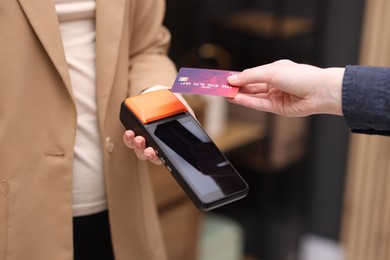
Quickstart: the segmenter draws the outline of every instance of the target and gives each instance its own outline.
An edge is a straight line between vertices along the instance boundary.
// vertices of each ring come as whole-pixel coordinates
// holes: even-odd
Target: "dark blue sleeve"
[[[342,90],[342,108],[344,117],[346,122],[353,132],[359,133],[385,135],[390,135],[390,68],[380,67],[356,66],[347,66],[344,74]]]

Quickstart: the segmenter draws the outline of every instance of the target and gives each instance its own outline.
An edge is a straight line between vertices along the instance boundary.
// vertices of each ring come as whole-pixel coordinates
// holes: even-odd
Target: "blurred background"
[[[306,260],[310,259],[323,260],[360,259],[347,254],[349,229],[344,225],[348,166],[351,144],[351,135],[342,117],[319,115],[303,118],[285,118],[235,106],[218,97],[193,96],[185,96],[205,129],[248,183],[250,187],[250,193],[246,198],[207,213],[200,213],[187,198],[169,174],[163,169],[153,166],[152,176],[170,260]],[[362,36],[367,8],[365,0],[166,0],[167,9],[164,23],[173,36],[169,55],[179,68],[190,67],[232,70],[237,71],[281,59],[289,59],[322,67],[341,66],[361,63]],[[382,253],[382,258],[371,258],[363,251],[361,259],[390,259],[388,255]],[[386,234],[385,246],[389,245],[390,237]],[[383,8],[377,6],[376,10],[382,12]],[[356,231],[353,236],[360,236]]]

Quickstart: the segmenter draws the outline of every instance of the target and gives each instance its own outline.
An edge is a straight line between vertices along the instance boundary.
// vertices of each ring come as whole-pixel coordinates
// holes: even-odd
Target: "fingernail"
[[[137,139],[134,139],[134,143],[137,148],[141,148],[142,143],[141,140]]]
[[[229,81],[236,81],[238,77],[237,74],[235,74],[230,76],[226,79]]]
[[[125,135],[126,140],[130,140],[130,136],[131,136],[129,131],[127,131],[126,130]]]

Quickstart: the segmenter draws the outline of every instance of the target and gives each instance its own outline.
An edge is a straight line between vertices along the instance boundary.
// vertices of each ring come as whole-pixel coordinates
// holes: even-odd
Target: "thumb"
[[[269,65],[262,65],[264,66],[260,66],[252,68],[246,69],[243,71],[237,74],[229,76],[227,79],[229,83],[230,84],[234,86],[243,86],[254,83],[267,83],[269,82],[272,75],[273,70],[272,69]]]
[[[227,80],[230,84],[234,84],[234,83],[238,82],[238,74],[235,74],[228,76]]]
[[[254,83],[270,83],[275,75],[279,72],[281,68],[289,67],[297,63],[295,63],[289,60],[279,60],[272,63],[266,64],[259,66],[251,68],[246,69],[239,73],[238,74],[229,76],[227,80],[228,80],[229,84],[236,86],[242,86]]]

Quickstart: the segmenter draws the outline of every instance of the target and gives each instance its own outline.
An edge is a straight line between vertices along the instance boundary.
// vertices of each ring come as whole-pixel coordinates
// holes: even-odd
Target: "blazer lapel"
[[[27,18],[53,63],[65,84],[71,96],[73,96],[73,93],[69,76],[67,64],[64,53],[61,36],[60,34],[58,20],[55,10],[54,1],[52,0],[18,0],[25,13]]]
[[[123,28],[126,9],[126,0],[96,0],[96,55],[97,95],[97,99],[99,110],[99,118],[100,126],[103,127],[108,101],[113,85],[114,79],[118,58]],[[132,1],[127,1],[128,3],[132,3]]]
[[[96,0],[96,53],[97,99],[99,110],[99,121],[102,127],[104,122],[105,114],[109,97],[113,84],[119,52],[119,48],[121,40],[124,20],[126,9],[126,2],[131,5],[133,1],[119,0]],[[26,15],[31,25],[60,75],[64,82],[71,96],[73,97],[73,93],[66,60],[59,28],[58,18],[55,11],[54,0],[18,0]]]

